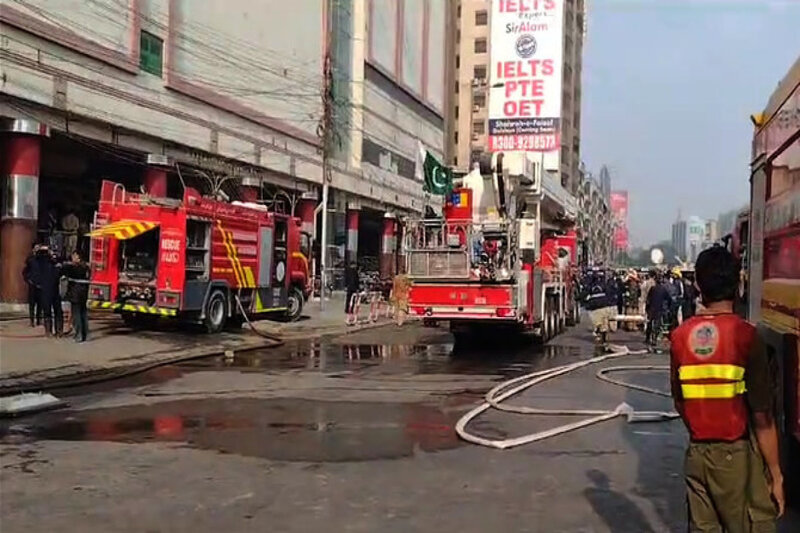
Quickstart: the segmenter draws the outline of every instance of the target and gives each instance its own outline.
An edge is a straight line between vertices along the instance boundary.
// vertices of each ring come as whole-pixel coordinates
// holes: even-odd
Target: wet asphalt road
[[[586,330],[577,327],[545,347],[525,342],[510,344],[497,337],[454,345],[446,331],[412,325],[400,330],[393,326],[332,339],[298,342],[276,349],[159,368],[124,380],[58,392],[70,402],[70,408],[0,423],[1,503],[3,533],[41,531],[201,532],[210,531],[452,531],[613,532],[684,531],[685,515],[681,475],[685,432],[679,422],[631,425],[615,420],[518,449],[498,451],[466,444],[454,434],[454,422],[500,380],[593,356],[594,350]],[[513,403],[543,407],[612,408],[623,400],[641,409],[669,409],[669,400],[600,383],[591,368],[548,382],[515,398]],[[536,431],[571,420],[564,417],[533,417],[493,412],[482,416],[471,428],[480,434],[501,438]],[[666,374],[631,372],[625,379],[667,390]],[[625,364],[665,364],[666,357],[627,358]]]

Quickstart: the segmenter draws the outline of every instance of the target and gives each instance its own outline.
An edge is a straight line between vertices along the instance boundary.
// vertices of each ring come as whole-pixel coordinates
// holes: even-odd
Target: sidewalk
[[[90,316],[90,342],[77,344],[70,338],[44,338],[43,327],[31,328],[26,319],[0,321],[0,394],[7,394],[23,390],[29,391],[44,387],[62,386],[148,368],[153,366],[220,354],[228,350],[240,351],[273,346],[274,342],[255,334],[245,325],[241,332],[228,331],[215,335],[198,334],[199,329],[184,325],[167,323],[155,331],[139,331],[128,329],[116,315],[100,312]],[[302,318],[296,322],[284,323],[265,320],[254,322],[253,326],[258,330],[290,341],[330,335],[338,335],[386,324],[389,319],[383,318],[373,323],[361,323],[356,326],[345,326],[344,297],[334,295],[321,311],[318,301],[307,302]]]

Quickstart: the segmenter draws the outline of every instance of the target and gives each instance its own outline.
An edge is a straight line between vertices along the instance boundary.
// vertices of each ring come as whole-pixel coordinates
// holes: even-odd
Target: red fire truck
[[[301,221],[296,217],[270,212],[263,205],[252,203],[224,202],[202,196],[196,189],[186,188],[182,200],[155,197],[127,192],[121,184],[103,181],[99,206],[91,234],[91,264],[90,307],[117,311],[130,325],[147,323],[157,317],[175,317],[203,324],[209,332],[217,332],[227,325],[241,325],[244,319],[239,303],[249,316],[269,316],[297,319],[310,292],[309,260],[310,237],[301,231]]]
[[[751,203],[749,215],[749,244],[747,248],[748,272],[748,319],[757,324],[779,369],[778,394],[780,417],[785,438],[784,455],[788,461],[785,479],[794,483],[794,502],[800,502],[800,58],[773,94],[764,112],[750,118],[755,125],[751,170]]]
[[[409,299],[410,311],[430,323],[446,319],[456,334],[483,326],[509,326],[517,331],[536,330],[545,341],[563,330],[567,324],[577,322],[579,315],[574,270],[577,260],[577,238],[573,227],[577,212],[575,200],[554,178],[541,171],[542,164],[530,161],[524,153],[499,154],[461,178],[454,192],[445,198],[442,217],[408,222],[404,245],[408,274],[413,282]]]

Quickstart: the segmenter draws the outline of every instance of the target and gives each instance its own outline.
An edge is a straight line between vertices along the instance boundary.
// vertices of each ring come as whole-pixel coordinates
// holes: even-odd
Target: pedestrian
[[[350,262],[345,269],[345,287],[346,291],[345,312],[348,315],[353,313],[355,309],[355,302],[353,296],[359,292],[359,279],[357,266],[355,262]]]
[[[696,304],[697,294],[694,285],[694,281],[687,276],[683,276],[683,290],[682,313],[682,317],[684,321],[696,314]]]
[[[669,283],[663,279],[661,273],[657,272],[655,275],[655,282],[648,292],[646,299],[646,304],[645,309],[647,320],[645,331],[645,339],[647,344],[653,347],[657,346],[659,335],[665,324],[669,322],[669,311],[672,307],[672,298],[669,289]]]
[[[738,280],[738,271],[733,255],[721,246],[701,252],[696,261],[696,279],[704,309],[696,316],[687,320],[671,333],[671,385],[675,406],[691,435],[685,462],[685,477],[691,531],[714,531],[732,533],[776,530],[776,520],[784,511],[783,478],[779,463],[778,434],[774,417],[770,374],[765,346],[754,326],[736,315],[733,309]]]
[[[396,322],[398,326],[402,326],[409,308],[408,302],[411,283],[409,279],[406,275],[401,273],[394,277],[391,296],[392,305],[394,305]]]
[[[39,249],[35,258],[33,268],[33,280],[40,293],[39,303],[43,311],[45,335],[49,337],[54,335],[60,336],[63,331],[63,314],[59,289],[59,281],[60,277],[59,268],[47,245],[42,245]]]
[[[30,326],[35,327],[41,325],[42,321],[42,308],[40,304],[41,297],[39,288],[34,280],[35,275],[36,259],[37,254],[41,246],[38,243],[33,245],[31,254],[27,257],[22,274],[28,288],[28,306]]]
[[[68,278],[68,284],[66,294],[66,299],[70,304],[74,336],[75,342],[86,342],[88,335],[88,311],[87,306],[90,271],[89,267],[82,259],[79,252],[76,251],[72,253],[71,262],[65,263],[62,267],[61,273]]]

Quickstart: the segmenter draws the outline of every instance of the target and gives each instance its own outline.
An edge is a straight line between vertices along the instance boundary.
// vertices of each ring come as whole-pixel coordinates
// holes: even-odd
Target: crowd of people
[[[30,327],[44,326],[45,337],[64,337],[64,317],[62,303],[65,299],[70,305],[73,338],[77,342],[85,342],[88,337],[88,315],[87,304],[89,288],[90,269],[78,251],[72,251],[69,260],[65,260],[52,250],[45,244],[35,244],[26,262],[22,275],[28,287],[28,298]]]
[[[694,283],[693,272],[676,267],[671,270],[658,269],[642,270],[615,270],[596,267],[587,270],[580,281],[581,300],[585,309],[589,312],[596,338],[601,344],[606,344],[609,332],[616,327],[616,323],[629,324],[637,324],[616,318],[622,316],[632,319],[642,317],[646,342],[651,346],[656,346],[660,338],[696,313],[698,296]]]

